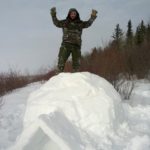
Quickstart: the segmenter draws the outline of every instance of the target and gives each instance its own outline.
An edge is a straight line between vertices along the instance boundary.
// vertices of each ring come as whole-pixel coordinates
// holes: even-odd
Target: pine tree
[[[140,27],[139,25],[136,29],[135,39],[135,43],[138,45],[140,45],[142,42],[141,34]]]
[[[144,21],[142,19],[140,27],[141,33],[142,43],[144,41],[146,32],[146,28],[144,24]]]
[[[126,43],[128,47],[132,47],[133,45],[133,37],[132,24],[130,19],[128,22],[127,28],[128,27],[126,35]]]
[[[149,42],[150,42],[150,24],[148,24],[146,28],[146,34],[145,32],[146,36],[146,41]]]
[[[115,47],[116,45],[118,49],[122,47],[121,46],[123,38],[123,32],[119,25],[120,24],[117,24],[114,32],[112,38],[113,36],[114,41],[113,39],[113,43],[115,44]]]
[[[143,19],[138,27],[137,26],[135,38],[135,42],[137,45],[141,45],[144,41],[146,34],[146,28],[144,24],[144,23]]]

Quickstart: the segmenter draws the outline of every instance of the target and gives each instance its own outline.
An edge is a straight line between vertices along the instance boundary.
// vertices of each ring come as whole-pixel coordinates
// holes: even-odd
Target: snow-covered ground
[[[18,89],[16,90],[12,93],[5,96],[1,98],[0,113],[0,150],[4,150],[14,144],[15,140],[16,140],[17,136],[21,134],[23,127],[23,120],[26,109],[27,103],[27,101],[29,94],[38,89],[41,85],[40,83],[34,83],[24,88]]]
[[[68,73],[64,73],[57,75],[44,84],[40,83],[35,83],[21,89],[15,90],[14,92],[3,97],[3,105],[0,105],[0,150],[47,150],[51,149],[56,150],[150,150],[150,82],[142,80],[137,82],[134,89],[130,100],[122,101],[119,95],[112,86],[111,84],[104,79],[95,75],[85,72],[87,73],[76,73],[72,74]]]

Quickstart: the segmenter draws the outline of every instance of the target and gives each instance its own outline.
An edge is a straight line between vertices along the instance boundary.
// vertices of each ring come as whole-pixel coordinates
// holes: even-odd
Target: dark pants
[[[80,63],[81,53],[81,49],[80,51],[81,47],[79,46],[68,43],[62,43],[62,45],[61,45],[58,57],[59,57],[58,62],[58,70],[59,72],[63,72],[64,70],[65,64],[67,60],[70,55],[71,53],[72,55],[72,67],[74,72],[75,72],[79,71]]]

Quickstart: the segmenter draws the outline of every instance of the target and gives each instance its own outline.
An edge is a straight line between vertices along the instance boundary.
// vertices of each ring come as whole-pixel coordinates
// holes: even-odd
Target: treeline
[[[101,76],[105,78],[111,82],[115,81],[122,76],[129,79],[130,78],[134,76],[135,78],[135,75],[138,79],[145,78],[149,78],[150,68],[150,24],[145,25],[143,20],[141,21],[137,27],[135,33],[132,28],[132,23],[130,19],[127,24],[127,31],[125,32],[122,30],[119,24],[117,24],[112,35],[112,41],[104,48],[93,48],[92,52],[82,57],[81,62],[81,71],[88,71],[92,73],[94,73]],[[66,66],[66,71],[71,71],[71,62],[68,62]]]
[[[127,31],[124,33],[122,29],[121,29],[119,24],[117,24],[112,37],[113,39],[112,45],[113,43],[117,48],[121,50],[122,49],[131,48],[136,46],[140,46],[144,43],[149,43],[150,39],[150,24],[145,25],[143,19],[141,22],[136,28],[136,32],[134,33],[132,28],[132,24],[131,20],[129,20],[127,26]]]
[[[122,57],[123,68],[124,72],[128,74],[129,75],[134,75],[138,78],[147,78],[149,77],[150,69],[150,28],[150,24],[146,24],[145,26],[143,19],[136,28],[136,29],[135,33],[132,28],[132,24],[131,20],[129,20],[127,26],[127,31],[125,32],[120,28],[119,24],[117,24],[112,37],[113,39],[113,40],[109,46],[115,49],[120,52],[123,58]]]

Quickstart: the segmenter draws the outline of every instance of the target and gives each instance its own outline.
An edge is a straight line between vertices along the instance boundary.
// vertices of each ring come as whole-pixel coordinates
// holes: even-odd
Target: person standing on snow
[[[51,14],[54,25],[55,25],[58,27],[63,29],[63,37],[62,42],[59,53],[58,58],[58,71],[59,73],[64,71],[66,60],[67,62],[67,60],[71,53],[72,55],[72,64],[73,72],[75,72],[79,71],[80,65],[81,51],[81,47],[82,39],[81,41],[82,30],[91,26],[93,22],[96,18],[97,11],[96,10],[92,10],[91,16],[89,20],[88,21],[84,21],[80,20],[80,16],[78,12],[75,8],[71,8],[68,13],[68,16],[63,20],[58,20],[56,16],[56,8],[54,7],[52,8],[51,9]]]

